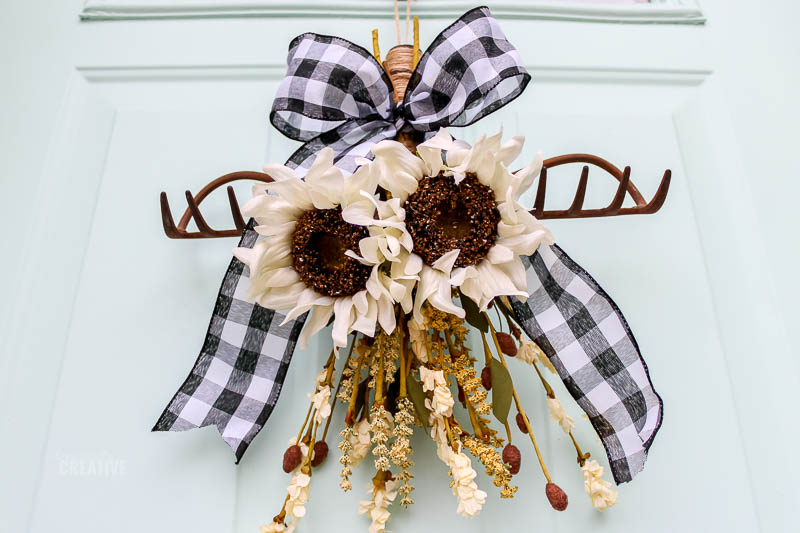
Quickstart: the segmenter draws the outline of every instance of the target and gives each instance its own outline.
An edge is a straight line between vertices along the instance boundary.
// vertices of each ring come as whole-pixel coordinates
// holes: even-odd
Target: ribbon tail
[[[233,449],[238,463],[249,445],[268,420],[278,400],[295,347],[306,317],[302,316],[281,326],[284,315],[246,301],[250,281],[247,266],[234,257],[225,274],[202,349],[189,375],[171,400],[154,426],[152,431],[181,431],[215,424],[223,440]],[[251,219],[238,246],[252,248],[258,237]]]
[[[553,364],[570,393],[586,414],[603,443],[616,484],[630,481],[643,469],[649,449],[662,423],[663,402],[655,390],[635,339],[623,315],[615,303],[589,274],[556,245],[542,245],[531,257],[523,258],[530,297],[525,303],[512,299],[512,307],[518,321],[530,338],[539,345]]]

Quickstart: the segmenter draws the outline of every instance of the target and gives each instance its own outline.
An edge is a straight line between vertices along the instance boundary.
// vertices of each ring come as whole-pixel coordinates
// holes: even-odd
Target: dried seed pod
[[[299,466],[302,461],[303,456],[301,448],[297,445],[293,445],[288,448],[284,454],[283,461],[283,468],[284,472],[289,473]]]
[[[489,366],[485,366],[482,370],[481,375],[481,381],[483,386],[487,391],[491,390],[492,386],[491,377],[491,370]]]
[[[463,405],[465,405],[465,395],[462,387],[459,384],[458,389],[458,401]]]
[[[319,441],[315,443],[313,450],[313,456],[311,462],[312,467],[316,467],[320,465],[326,458],[328,454],[329,449],[327,443],[324,441]]]
[[[515,419],[519,429],[523,433],[527,434],[528,432],[527,426],[525,424],[524,418],[522,414],[518,412]]]
[[[521,454],[518,448],[512,444],[509,444],[504,447],[502,454],[503,462],[509,464],[509,471],[513,476],[519,472],[521,464]]]
[[[517,346],[515,342],[513,337],[509,334],[504,332],[497,332],[496,334],[498,342],[503,353],[511,357],[516,356],[517,352]]]
[[[553,483],[546,483],[546,495],[552,507],[558,511],[563,511],[567,508],[568,502],[568,498],[565,492],[557,485]]]

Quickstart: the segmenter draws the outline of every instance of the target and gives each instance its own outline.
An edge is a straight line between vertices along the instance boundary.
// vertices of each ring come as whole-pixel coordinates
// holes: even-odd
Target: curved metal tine
[[[671,170],[667,169],[665,172],[657,191],[651,200],[640,211],[641,214],[651,214],[657,212],[664,204],[671,182]]]
[[[585,165],[582,170],[577,190],[572,204],[567,211],[568,215],[576,215],[580,213],[584,202],[588,181],[589,167]]]
[[[232,186],[227,186],[227,192],[232,215],[235,225],[238,231],[243,231],[246,227],[246,223],[244,220],[240,210],[239,205]]]
[[[534,205],[534,216],[540,219],[544,211],[544,209],[546,190],[547,168],[541,168]]]
[[[176,226],[173,219],[168,201],[166,192],[160,192],[160,204],[163,228],[168,238],[175,239],[181,238],[186,232],[181,232]]]
[[[218,232],[209,227],[204,219],[195,200],[190,191],[186,190],[185,194],[189,209],[200,233],[209,236],[224,236]]]
[[[620,210],[624,201],[630,179],[630,167],[626,165],[621,178],[614,198],[607,208],[603,210],[607,212],[607,216],[612,215]]]

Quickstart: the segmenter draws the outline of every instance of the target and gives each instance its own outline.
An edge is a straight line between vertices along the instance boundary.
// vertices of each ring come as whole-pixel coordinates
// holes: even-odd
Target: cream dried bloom
[[[431,409],[436,413],[443,416],[448,417],[452,414],[452,408],[454,404],[454,399],[441,370],[435,371],[431,370],[424,366],[420,366],[420,375],[422,382],[423,390],[427,392],[433,392],[433,396],[430,402]]]
[[[617,491],[612,488],[611,483],[602,478],[604,471],[603,467],[595,460],[589,460],[582,467],[585,488],[590,497],[593,506],[601,512],[616,504],[618,495]]]
[[[457,514],[471,518],[479,514],[485,502],[487,496],[486,492],[480,490],[474,480],[476,476],[476,471],[472,468],[470,459],[461,451],[452,455],[452,460],[450,464],[454,482],[453,487],[453,492],[456,496],[458,500]]]
[[[551,361],[536,343],[530,340],[526,340],[521,343],[517,356],[517,359],[528,364],[532,364],[535,362],[539,362],[552,373],[558,375],[557,371]]]
[[[286,526],[282,523],[280,523],[273,521],[268,524],[262,524],[259,529],[259,533],[283,533],[287,531]]]
[[[419,360],[424,363],[428,361],[426,344],[425,340],[426,332],[426,327],[411,316],[407,322],[411,346],[414,353]]]
[[[293,531],[296,527],[300,519],[305,516],[306,512],[305,505],[308,501],[310,480],[310,476],[298,469],[293,476],[287,490],[289,497],[286,503],[285,508],[287,517],[291,517],[292,520],[288,527],[288,531]]]
[[[443,371],[439,370],[434,371],[424,366],[420,366],[419,369],[423,390],[427,392],[434,390],[436,385],[445,385],[446,383],[443,373]]]
[[[449,388],[445,385],[438,384],[433,391],[433,396],[431,404],[436,413],[446,417],[452,416],[452,410],[454,403],[454,398]]]
[[[558,423],[564,432],[568,434],[575,429],[574,421],[566,412],[561,403],[556,397],[551,398],[549,397],[546,399],[551,419]]]
[[[364,418],[355,424],[353,434],[350,439],[352,446],[350,453],[353,466],[357,465],[362,461],[369,451],[371,446],[371,438],[370,434],[371,428],[371,424],[367,418]]]
[[[326,385],[322,387],[314,394],[309,393],[308,396],[311,401],[313,406],[316,410],[315,417],[315,421],[319,424],[324,419],[331,415],[331,406],[330,402],[331,396],[331,387]]]
[[[485,502],[487,494],[479,489],[475,481],[476,473],[472,467],[470,459],[460,449],[462,443],[458,443],[458,451],[453,450],[448,442],[447,432],[444,417],[432,410],[429,419],[431,427],[431,438],[437,445],[437,455],[450,469],[450,474],[453,478],[452,489],[458,501],[457,513],[467,517],[473,517],[479,514]],[[430,400],[426,400],[426,404],[430,409]]]
[[[385,532],[386,524],[389,520],[391,516],[388,508],[395,499],[397,494],[398,480],[387,480],[383,485],[378,488],[374,483],[370,485],[369,493],[370,495],[370,500],[362,500],[359,505],[358,514],[368,514],[372,521],[369,529],[369,533],[381,533]]]

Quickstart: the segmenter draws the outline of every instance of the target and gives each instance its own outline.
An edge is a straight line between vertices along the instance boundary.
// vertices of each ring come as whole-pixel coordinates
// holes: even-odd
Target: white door
[[[225,173],[284,161],[296,146],[268,126],[267,115],[291,37],[306,31],[338,35],[368,47],[372,27],[378,27],[387,50],[394,34],[390,0],[256,1],[53,0],[37,6],[13,5],[4,21],[2,155],[3,300],[0,317],[1,531],[253,532],[280,509],[288,477],[278,470],[282,454],[305,409],[305,393],[328,350],[322,336],[295,356],[279,406],[238,467],[214,429],[152,434],[150,428],[195,361],[234,239],[169,241],[161,229],[158,194],[167,191],[175,213],[183,209],[182,193]],[[521,395],[532,410],[553,476],[570,495],[571,507],[559,515],[548,507],[532,451],[525,448],[516,499],[502,502],[492,491],[482,516],[470,521],[459,517],[443,469],[422,435],[415,436],[416,505],[395,513],[389,529],[400,532],[419,527],[468,531],[586,531],[791,531],[790,504],[795,498],[797,419],[790,407],[798,382],[797,351],[786,330],[799,316],[793,304],[800,291],[792,262],[800,259],[797,212],[789,207],[800,188],[784,179],[798,165],[789,151],[798,105],[788,88],[799,79],[791,23],[800,13],[789,1],[766,8],[743,2],[673,0],[634,5],[514,0],[488,3],[525,60],[534,80],[520,100],[459,134],[468,140],[503,126],[508,135],[526,135],[526,155],[589,152],[631,169],[634,183],[650,198],[666,168],[673,169],[672,187],[663,210],[652,216],[551,222],[558,243],[599,280],[628,317],[665,406],[665,419],[643,473],[620,490],[620,504],[603,515],[591,509],[568,441],[549,421],[534,382]],[[315,476],[305,531],[366,531],[369,521],[355,514],[367,474],[356,474],[353,493],[339,492],[337,462],[330,460]],[[417,0],[423,45],[472,4],[458,0]],[[563,166],[550,174],[550,206],[568,206],[581,169]],[[614,193],[612,179],[592,173],[587,205],[603,206]],[[231,225],[225,197],[209,198],[203,211],[218,228]],[[578,435],[597,458],[604,456],[576,405],[565,402],[579,424]]]

